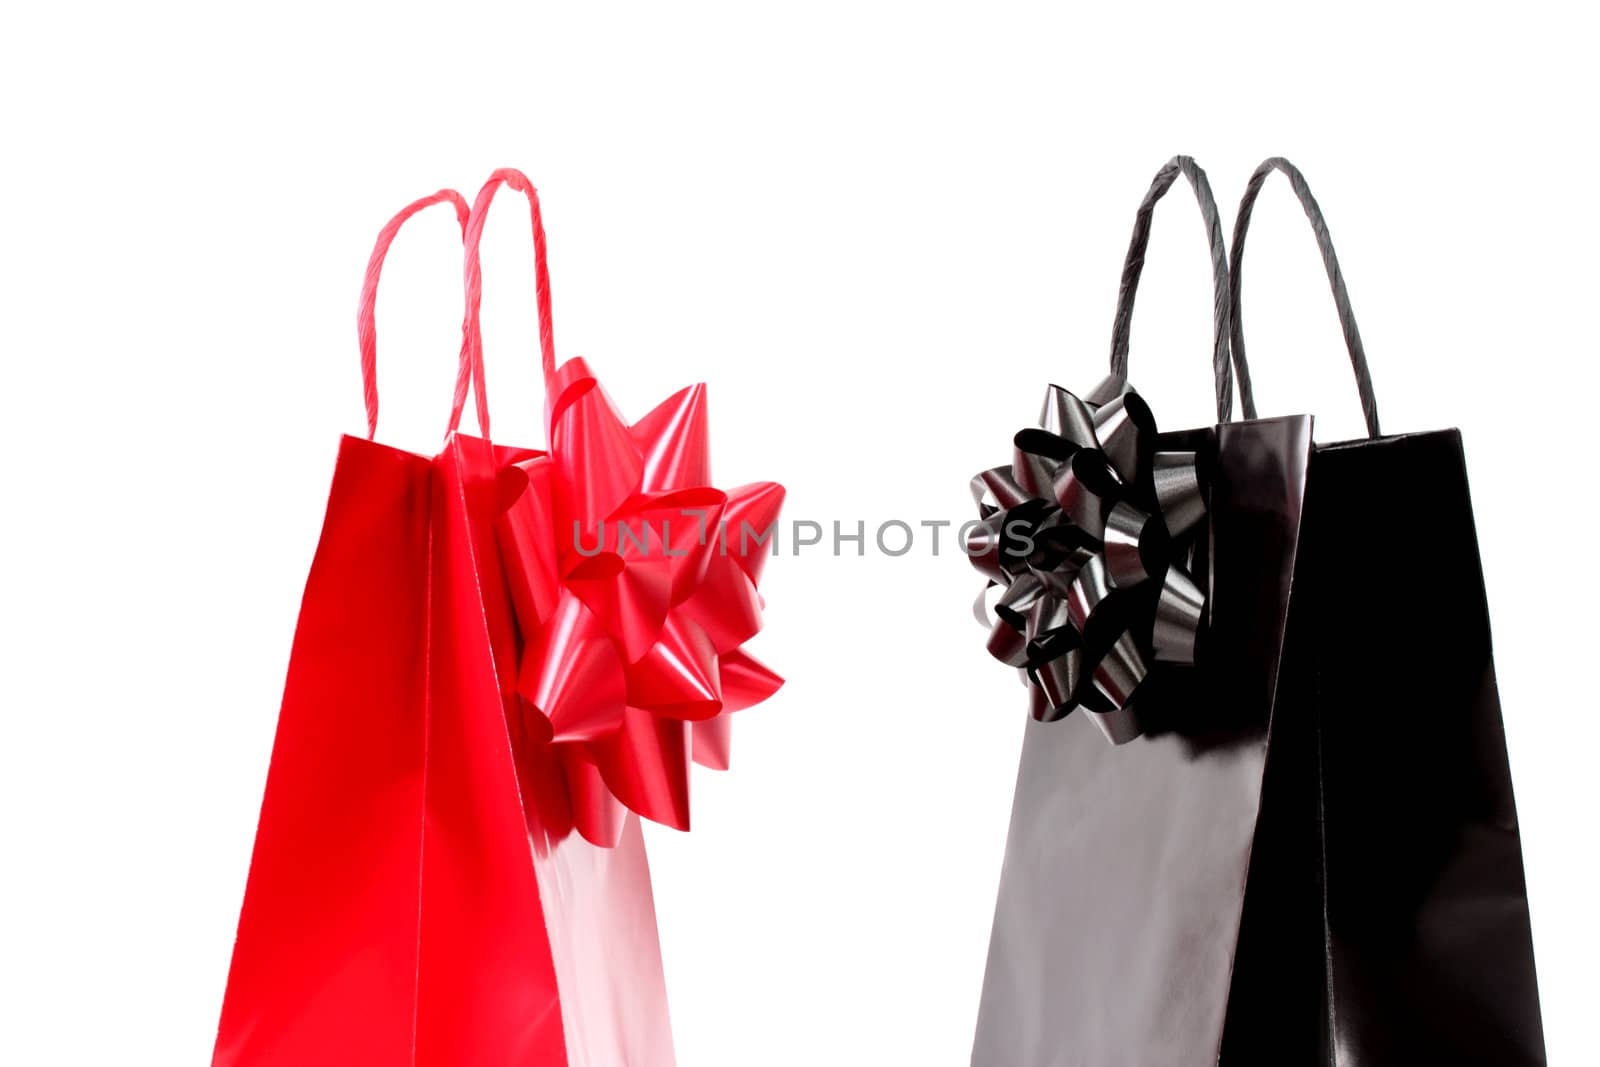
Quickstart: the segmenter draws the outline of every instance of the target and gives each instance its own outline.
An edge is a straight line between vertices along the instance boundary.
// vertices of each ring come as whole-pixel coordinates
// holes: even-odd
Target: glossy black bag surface
[[[1266,790],[1231,993],[1222,1064],[1307,1062],[1352,1067],[1394,1064],[1532,1065],[1545,1062],[1518,828],[1491,654],[1489,622],[1459,433],[1444,431],[1317,447],[1312,453],[1301,545],[1273,729]]]

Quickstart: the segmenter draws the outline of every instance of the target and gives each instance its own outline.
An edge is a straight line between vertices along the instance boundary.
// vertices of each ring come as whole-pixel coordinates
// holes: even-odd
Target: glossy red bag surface
[[[431,482],[430,460],[350,436],[341,442],[322,536],[310,571],[298,623],[213,1061],[216,1065],[410,1063],[415,1002],[427,708],[427,608]]]
[[[214,1060],[215,1064],[670,1064],[671,1042],[648,871],[638,819],[631,815],[616,847],[604,848],[543,825],[535,793],[554,769],[525,754],[518,764],[502,706],[480,587],[492,587],[494,558],[478,552],[492,534],[492,515],[472,508],[492,499],[494,470],[486,441],[460,434],[433,460],[352,437],[342,440],[325,527],[303,601]]]

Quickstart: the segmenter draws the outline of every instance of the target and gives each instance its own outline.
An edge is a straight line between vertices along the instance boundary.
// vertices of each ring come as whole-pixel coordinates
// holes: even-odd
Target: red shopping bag
[[[766,483],[723,494],[706,486],[703,389],[687,389],[628,427],[580,360],[555,369],[544,242],[536,193],[519,173],[496,172],[471,212],[449,191],[413,203],[380,233],[363,291],[361,332],[370,439],[343,439],[325,526],[302,606],[213,1065],[350,1064],[672,1067],[673,1055],[640,814],[687,829],[689,759],[725,767],[727,714],[767,697],[780,682],[738,647],[759,628],[760,551],[683,548],[647,521],[673,504],[770,524],[782,491]],[[449,433],[442,453],[430,459],[375,444],[375,283],[394,231],[418,209],[447,199],[455,205],[467,242],[467,317]],[[496,189],[509,183],[529,196],[551,451],[491,445],[478,330],[477,242]],[[643,542],[589,557],[558,540],[556,521],[570,518],[574,530],[642,514]],[[473,378],[482,438],[454,432]]]

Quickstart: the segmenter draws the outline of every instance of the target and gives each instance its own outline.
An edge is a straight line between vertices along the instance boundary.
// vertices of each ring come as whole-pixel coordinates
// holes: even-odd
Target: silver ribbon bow
[[[1134,698],[1160,665],[1193,665],[1207,597],[1193,577],[1207,507],[1194,451],[1156,451],[1156,424],[1148,406],[1122,377],[1112,375],[1082,399],[1058,386],[1050,385],[1038,425],[1015,435],[1013,462],[978,474],[970,482],[982,521],[967,526],[966,554],[990,581],[975,606],[979,621],[991,629],[987,648],[999,660],[1020,669],[1029,688],[1034,718],[1054,722],[1081,706],[1115,745],[1141,734]]]

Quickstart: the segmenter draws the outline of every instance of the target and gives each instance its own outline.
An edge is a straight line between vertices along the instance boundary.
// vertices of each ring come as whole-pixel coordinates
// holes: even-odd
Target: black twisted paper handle
[[[1248,372],[1241,358],[1230,363],[1230,339],[1238,335],[1232,319],[1235,304],[1230,296],[1230,272],[1219,211],[1206,175],[1191,156],[1176,155],[1158,171],[1138,210],[1121,277],[1111,345],[1110,372],[1124,379],[1128,378],[1128,351],[1134,300],[1143,269],[1154,209],[1181,172],[1188,180],[1199,203],[1210,246],[1214,284],[1214,318],[1213,361],[1218,423],[1228,422],[1232,412],[1233,366],[1237,364],[1243,397],[1250,397]],[[1252,415],[1250,402],[1246,400],[1247,415]]]
[[[1286,176],[1312,227],[1331,287],[1354,373],[1369,437],[1380,437],[1379,417],[1370,372],[1344,280],[1324,217],[1302,174],[1292,163],[1281,157],[1273,157],[1264,161],[1251,176],[1239,207],[1232,237],[1230,303],[1232,357],[1238,372],[1241,400],[1246,418],[1255,418],[1255,407],[1246,367],[1241,315],[1241,284],[1244,244],[1255,202],[1266,179],[1276,169]]]

